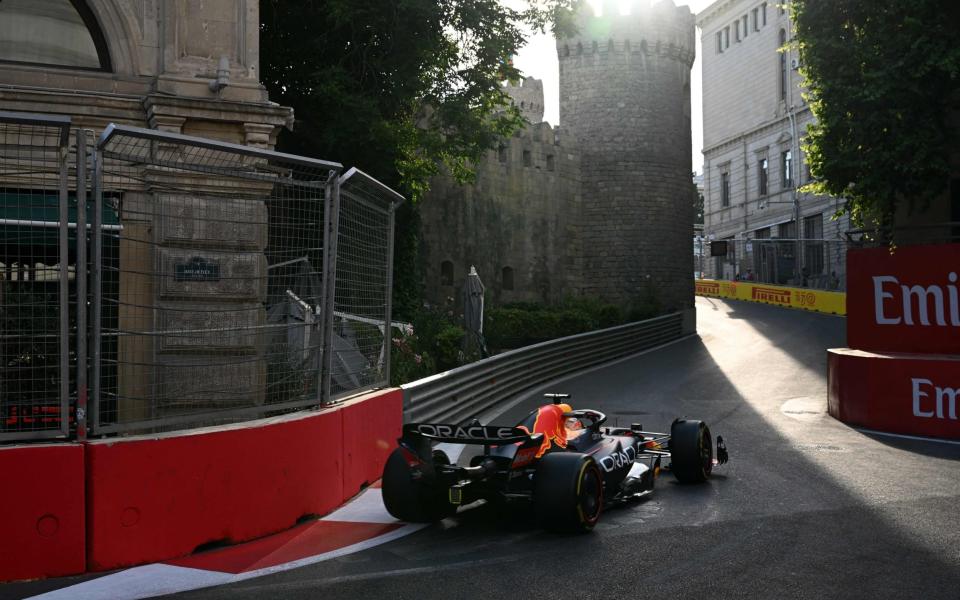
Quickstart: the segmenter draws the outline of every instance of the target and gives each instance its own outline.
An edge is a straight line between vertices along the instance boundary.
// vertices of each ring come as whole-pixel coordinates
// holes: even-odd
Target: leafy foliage
[[[798,46],[809,91],[808,99],[817,122],[809,127],[805,149],[815,181],[808,190],[845,198],[846,208],[856,224],[877,227],[885,241],[892,241],[892,224],[898,205],[923,209],[930,200],[943,193],[948,184],[950,149],[956,142],[957,131],[949,127],[950,112],[960,98],[960,46],[956,42],[956,25],[960,20],[960,12],[954,0],[888,0],[882,3],[859,0],[794,0],[792,8]]]
[[[566,20],[562,18],[575,0],[537,0],[525,3],[523,9],[512,9],[495,0],[268,0],[261,1],[261,35],[262,79],[273,101],[295,108],[296,130],[280,139],[282,150],[335,159],[349,165],[357,165],[387,183],[400,188],[415,201],[427,189],[428,181],[444,165],[458,180],[467,181],[472,177],[471,165],[502,136],[508,135],[523,123],[518,111],[510,105],[500,83],[520,77],[510,60],[524,42],[523,26],[541,29]]]
[[[500,350],[521,347],[557,338],[619,325],[625,322],[624,314],[618,306],[605,303],[595,297],[566,298],[559,306],[549,307],[535,303],[523,302],[513,303],[488,310],[485,316],[485,333],[491,349]]]

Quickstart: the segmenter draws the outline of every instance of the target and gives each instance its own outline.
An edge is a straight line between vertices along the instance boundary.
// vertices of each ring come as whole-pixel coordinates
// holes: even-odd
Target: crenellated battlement
[[[631,14],[619,15],[619,2],[607,2],[607,17],[580,13],[578,34],[558,41],[560,128],[543,121],[543,83],[531,78],[504,88],[530,124],[492,148],[476,166],[476,183],[465,187],[448,177],[437,179],[421,208],[425,244],[423,270],[431,302],[457,296],[456,280],[442,275],[476,265],[495,302],[530,301],[551,303],[571,294],[600,298],[626,306],[654,292],[665,309],[681,309],[693,306],[691,227],[694,218],[691,198],[690,69],[695,53],[695,19],[687,7],[677,8],[671,0],[634,0]]]
[[[586,3],[575,19],[577,33],[568,38],[557,38],[558,59],[562,62],[599,54],[626,54],[636,56],[660,56],[680,61],[690,67],[695,57],[695,17],[686,6],[675,6],[672,0],[632,0],[629,14],[619,14],[619,1],[608,1],[604,4],[603,13],[597,17]]]
[[[516,107],[520,109],[522,116],[533,125],[539,123],[543,120],[544,108],[543,81],[535,78],[525,78],[518,84],[508,83],[504,85],[504,90],[512,99]]]

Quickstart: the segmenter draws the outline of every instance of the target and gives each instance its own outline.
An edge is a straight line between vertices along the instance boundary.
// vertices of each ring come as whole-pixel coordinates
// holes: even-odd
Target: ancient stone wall
[[[554,302],[569,294],[597,297],[626,306],[654,291],[665,309],[687,308],[693,304],[692,243],[694,213],[691,173],[690,70],[694,57],[694,18],[687,7],[677,8],[668,0],[653,3],[636,0],[630,16],[619,15],[619,2],[607,2],[604,18],[581,14],[577,36],[559,41],[561,128],[550,130],[546,124],[534,125],[505,145],[505,151],[491,151],[479,167],[475,186],[459,187],[448,178],[438,178],[422,205],[424,273],[428,300],[442,304],[445,298],[454,297],[471,263],[476,265],[494,301],[530,300]],[[506,89],[530,121],[542,119],[542,82],[529,79]],[[503,290],[503,267],[513,268],[513,290]],[[452,263],[454,277],[444,277],[443,262]],[[552,143],[536,141],[546,131],[552,132]],[[524,163],[527,151],[532,162]]]
[[[580,278],[580,236],[577,224],[580,200],[579,155],[564,145],[555,130],[544,122],[523,130],[490,152],[479,166],[476,185],[462,186],[448,177],[436,178],[431,191],[420,206],[424,236],[422,255],[427,299],[438,305],[459,305],[461,287],[471,265],[476,266],[493,303],[529,301],[550,303],[577,292]]]

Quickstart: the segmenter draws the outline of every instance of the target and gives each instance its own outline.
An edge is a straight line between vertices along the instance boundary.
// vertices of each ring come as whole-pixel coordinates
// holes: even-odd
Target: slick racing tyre
[[[671,431],[670,449],[672,465],[671,469],[679,482],[684,483],[700,483],[706,481],[711,474],[713,463],[713,448],[710,430],[704,422],[696,420],[677,420],[672,424]]]
[[[456,506],[450,504],[444,496],[444,491],[426,481],[415,481],[412,477],[412,472],[402,450],[398,448],[391,454],[386,463],[382,479],[382,495],[385,507],[392,516],[403,521],[424,523],[438,521],[456,512]],[[447,461],[446,456],[441,453],[435,453],[434,462]]]
[[[533,507],[540,525],[547,530],[561,532],[588,532],[596,525],[602,511],[603,499],[603,475],[594,459],[584,454],[568,452],[556,452],[545,455],[539,462],[534,478]]]

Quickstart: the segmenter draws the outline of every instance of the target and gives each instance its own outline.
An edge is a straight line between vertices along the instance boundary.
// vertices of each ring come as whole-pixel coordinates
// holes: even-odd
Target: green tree
[[[295,130],[280,137],[281,149],[354,164],[417,200],[427,188],[429,179],[444,165],[460,181],[472,178],[470,166],[501,137],[508,135],[523,123],[518,111],[510,105],[501,83],[520,76],[510,60],[524,42],[524,28],[542,29],[562,22],[574,0],[532,0],[516,10],[491,0],[265,0],[261,2],[261,77],[273,101],[295,108]]]
[[[838,196],[846,200],[846,210],[857,225],[877,228],[883,241],[894,242],[892,226],[898,206],[921,209],[944,192],[949,182],[951,148],[955,148],[957,131],[950,127],[951,104],[955,108],[960,97],[960,46],[956,42],[956,26],[960,18],[955,0],[886,0],[877,3],[864,0],[793,0],[792,11],[803,71],[809,90],[808,100],[817,122],[809,127],[804,149],[816,181],[809,186],[810,191]]]
[[[394,313],[398,319],[410,319],[419,308],[421,298],[419,266],[419,220],[414,204],[428,188],[430,178],[445,167],[459,182],[472,180],[471,166],[502,137],[522,126],[522,119],[502,89],[502,82],[521,76],[510,60],[524,43],[524,31],[551,29],[569,32],[569,15],[579,0],[514,0],[513,9],[493,0],[261,0],[261,78],[272,100],[295,109],[296,124],[293,132],[284,132],[279,139],[280,150],[339,161],[348,166],[357,166],[410,198],[398,211],[394,271]]]

